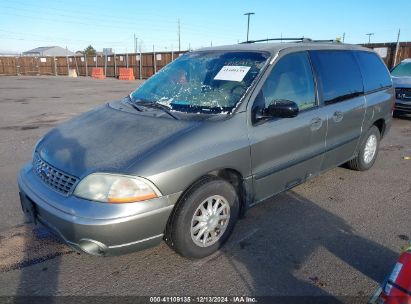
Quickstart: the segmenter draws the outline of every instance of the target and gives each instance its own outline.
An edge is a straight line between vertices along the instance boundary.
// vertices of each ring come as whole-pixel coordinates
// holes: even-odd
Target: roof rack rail
[[[305,38],[303,37],[301,38],[269,38],[257,40],[252,40],[241,42],[239,43],[241,44],[245,44],[262,42],[277,41],[290,41],[303,42],[322,43],[343,43],[340,41],[332,39],[318,40],[313,40],[309,38]]]
[[[318,43],[327,42],[334,43],[336,42],[341,43],[341,42],[337,40],[330,39],[328,40],[312,40],[312,42],[320,42]]]
[[[256,43],[260,42],[277,41],[298,41],[305,42],[309,42],[313,41],[309,38],[299,37],[301,38],[269,38],[257,40],[250,40],[242,42],[239,43],[241,44]]]

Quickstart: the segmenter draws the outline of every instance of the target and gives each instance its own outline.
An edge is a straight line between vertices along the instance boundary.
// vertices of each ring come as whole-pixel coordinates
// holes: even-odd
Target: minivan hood
[[[176,138],[198,126],[200,122],[176,120],[168,118],[145,116],[115,109],[106,104],[66,122],[51,130],[37,145],[36,150],[44,161],[57,168],[70,174],[81,178],[92,172],[122,172],[133,164]]]
[[[404,77],[392,77],[394,87],[400,87],[411,88],[411,77],[407,76],[402,76]]]

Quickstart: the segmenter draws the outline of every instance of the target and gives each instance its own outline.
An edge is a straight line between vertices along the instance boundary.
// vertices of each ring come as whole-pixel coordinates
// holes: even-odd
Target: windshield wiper
[[[163,111],[174,119],[178,120],[180,119],[169,110],[171,109],[166,106],[155,102],[145,101],[140,100],[136,102],[136,104],[141,105],[148,108],[152,108],[159,109]]]
[[[134,103],[130,95],[127,96],[129,101],[126,103],[128,104],[133,108],[138,111],[140,112],[144,111]]]

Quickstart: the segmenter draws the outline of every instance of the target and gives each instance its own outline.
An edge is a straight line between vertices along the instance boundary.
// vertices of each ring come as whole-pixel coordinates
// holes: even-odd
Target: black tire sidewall
[[[239,210],[239,198],[233,186],[224,180],[216,178],[211,178],[199,184],[186,194],[175,214],[171,231],[174,249],[183,256],[190,258],[201,258],[210,255],[221,247],[230,235],[238,218]],[[216,243],[208,247],[201,247],[196,245],[191,238],[191,223],[194,213],[202,202],[209,197],[214,195],[219,195],[224,197],[230,205],[230,218],[229,223],[224,233]]]
[[[361,148],[358,155],[360,168],[362,170],[367,170],[371,168],[375,162],[378,155],[379,148],[380,142],[380,134],[379,130],[376,126],[372,126],[368,131],[365,137],[361,146]],[[371,135],[375,135],[377,139],[377,145],[375,153],[371,162],[367,163],[364,160],[364,154],[366,143],[369,138]]]

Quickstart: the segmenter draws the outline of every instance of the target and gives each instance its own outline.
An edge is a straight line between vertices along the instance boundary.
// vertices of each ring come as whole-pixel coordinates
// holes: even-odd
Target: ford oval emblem
[[[43,167],[43,169],[42,167],[40,173],[43,178],[48,179],[50,177],[50,173],[49,173],[48,169]]]

